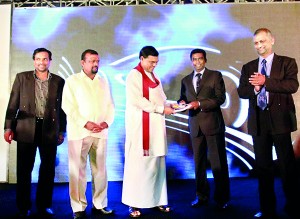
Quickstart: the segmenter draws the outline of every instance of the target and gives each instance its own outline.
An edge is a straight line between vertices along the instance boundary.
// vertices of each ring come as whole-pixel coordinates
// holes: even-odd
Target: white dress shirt
[[[196,93],[197,93],[197,83],[198,77],[196,76],[199,72],[201,75],[201,79],[202,79],[205,69],[205,67],[202,71],[198,72],[194,71],[193,81],[193,85]]]

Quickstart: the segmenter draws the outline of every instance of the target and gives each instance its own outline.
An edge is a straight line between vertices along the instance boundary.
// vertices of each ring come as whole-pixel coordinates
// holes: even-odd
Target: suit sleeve
[[[10,129],[14,130],[15,129],[14,125],[14,121],[17,115],[19,109],[20,99],[20,78],[18,74],[17,75],[13,84],[12,90],[11,91],[10,98],[8,104],[6,113],[4,129]]]
[[[184,78],[181,82],[181,88],[180,97],[178,101],[177,100],[178,103],[183,100],[183,102],[184,100],[186,104],[188,102],[186,92],[187,90],[184,82]]]
[[[200,106],[201,110],[206,111],[214,110],[215,109],[219,109],[221,105],[225,102],[226,98],[226,94],[225,85],[222,75],[220,72],[216,72],[216,76],[214,81],[213,88],[214,92],[212,92],[212,95],[207,95],[207,97],[205,96],[202,98],[200,98]]]
[[[59,115],[60,125],[59,124],[60,129],[59,132],[61,133],[65,133],[66,131],[66,115],[64,111],[63,112],[61,105],[59,109],[60,111]],[[59,99],[62,100],[62,93],[65,82],[63,79],[61,83],[61,88],[60,88],[61,90]]]
[[[240,98],[245,99],[250,99],[255,98],[254,86],[252,86],[249,82],[249,78],[250,76],[249,71],[246,65],[245,64],[242,68],[241,75],[239,82],[239,85],[237,89],[238,94]]]
[[[281,67],[280,68],[280,69],[274,71],[280,71],[276,73],[272,71],[272,74],[277,75],[279,75],[279,77],[273,78],[274,77],[266,78],[265,87],[266,85],[266,90],[273,93],[279,93],[292,94],[296,92],[297,92],[299,85],[298,78],[297,80],[298,68],[295,59],[291,58],[286,58],[283,62]]]

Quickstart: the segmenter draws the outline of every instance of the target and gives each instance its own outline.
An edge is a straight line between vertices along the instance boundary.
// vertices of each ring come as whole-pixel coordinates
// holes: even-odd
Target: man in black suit
[[[225,125],[220,106],[224,103],[226,98],[225,93],[225,86],[221,72],[210,70],[205,67],[207,60],[205,51],[201,49],[193,49],[190,54],[190,59],[193,65],[194,71],[181,80],[181,95],[178,101],[181,104],[190,104],[189,115],[189,127],[194,157],[196,184],[196,199],[191,203],[192,207],[197,207],[208,203],[210,191],[206,173],[207,161],[208,154],[213,174],[215,185],[214,199],[219,207],[222,209],[226,208],[230,197],[229,178],[225,144]]]
[[[274,187],[274,172],[272,152],[273,143],[277,154],[278,162],[283,184],[283,188],[286,198],[286,203],[285,210],[291,217],[300,218],[297,208],[299,208],[299,189],[300,185],[298,179],[296,168],[296,164],[292,146],[291,133],[297,129],[297,124],[295,111],[295,107],[292,95],[298,90],[299,85],[297,77],[298,69],[295,59],[288,57],[276,55],[272,49],[275,41],[271,31],[266,28],[261,28],[255,31],[253,39],[254,46],[257,51],[259,58],[249,62],[243,66],[240,79],[240,84],[237,90],[240,98],[249,99],[248,122],[248,133],[252,135],[256,164],[256,170],[258,175],[260,208],[261,212],[257,213],[254,217],[265,218],[276,218],[276,201]]]
[[[34,165],[36,153],[36,149],[39,148],[41,162],[39,172],[39,176],[36,195],[36,203],[39,213],[42,218],[52,217],[54,213],[51,208],[54,183],[56,154],[58,145],[64,141],[64,135],[66,128],[66,117],[61,108],[62,91],[64,84],[64,79],[56,75],[49,72],[49,68],[53,54],[48,50],[44,48],[39,48],[34,51],[33,56],[35,70],[17,73],[12,89],[7,109],[4,128],[5,129],[4,138],[10,144],[12,140],[17,141],[17,195],[16,199],[18,208],[20,213],[18,218],[26,218],[30,216],[31,200],[31,174]]]

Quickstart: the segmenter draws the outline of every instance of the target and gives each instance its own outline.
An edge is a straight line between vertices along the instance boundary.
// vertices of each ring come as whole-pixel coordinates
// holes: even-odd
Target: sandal
[[[141,216],[142,215],[140,209],[138,208],[133,207],[129,207],[129,216],[133,218],[137,218]]]
[[[169,213],[171,211],[171,207],[167,206],[157,206],[157,209],[161,212],[165,213]]]

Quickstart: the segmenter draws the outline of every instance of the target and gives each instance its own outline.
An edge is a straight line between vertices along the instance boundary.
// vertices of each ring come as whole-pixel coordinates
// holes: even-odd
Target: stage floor
[[[215,204],[212,199],[207,206],[196,208],[191,208],[190,203],[195,197],[194,180],[174,180],[168,181],[168,190],[169,204],[174,210],[168,214],[164,214],[154,209],[142,209],[143,219],[158,219],[162,218],[179,219],[232,219],[250,219],[259,209],[257,186],[257,180],[254,178],[244,177],[246,178],[231,178],[231,199],[229,208],[224,211],[217,209]],[[121,203],[122,181],[111,181],[109,184],[108,195],[109,203],[109,207],[114,209],[116,212],[114,216],[104,216],[98,217],[91,214],[91,186],[88,182],[87,197],[89,204],[87,210],[88,218],[94,219],[107,218],[129,218],[128,213],[128,207]],[[68,190],[68,183],[56,183],[55,186],[53,201],[53,209],[56,214],[56,219],[65,219],[72,218],[72,211],[70,205]],[[0,184],[0,219],[17,219],[16,215],[17,209],[15,203],[15,184]],[[275,187],[277,192],[278,208],[278,215],[283,219],[287,219],[288,218],[284,212],[283,213],[284,198],[280,180],[276,179]],[[36,187],[36,184],[32,184],[33,201]],[[213,191],[213,179],[209,179],[212,191]],[[35,215],[36,210],[34,204],[32,211]],[[38,217],[34,215],[31,218],[35,219]]]

